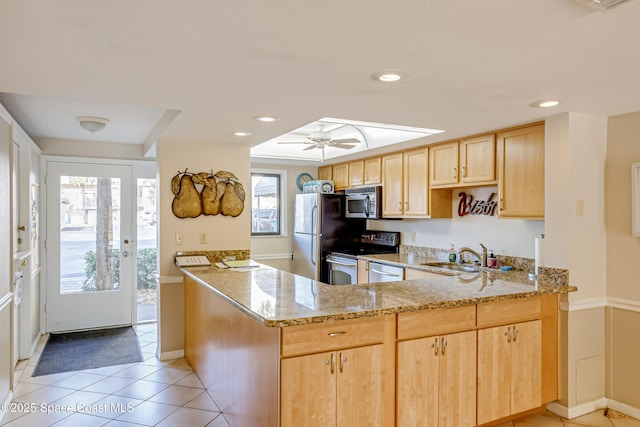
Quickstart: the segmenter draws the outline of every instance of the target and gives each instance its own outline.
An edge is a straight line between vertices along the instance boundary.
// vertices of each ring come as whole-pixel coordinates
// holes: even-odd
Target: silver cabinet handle
[[[334,374],[335,372],[335,353],[332,353],[331,356],[331,374]]]
[[[453,178],[456,179],[457,177],[457,169],[455,166],[453,169]]]
[[[447,343],[446,339],[443,336],[442,338],[442,351],[441,353],[444,357],[446,351]]]
[[[515,325],[513,327],[514,334],[513,337],[513,342],[516,342],[518,334],[518,331]]]

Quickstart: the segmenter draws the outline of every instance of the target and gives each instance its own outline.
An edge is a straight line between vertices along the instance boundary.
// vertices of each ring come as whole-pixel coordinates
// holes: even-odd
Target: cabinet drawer
[[[378,317],[352,319],[335,321],[331,320],[324,323],[286,327],[282,329],[282,346],[281,353],[283,357],[327,351],[373,344],[383,343],[385,332],[384,316],[376,316]]]
[[[476,305],[470,305],[468,306],[404,313],[398,314],[398,340],[404,340],[463,331],[474,330],[476,321]]]
[[[540,297],[526,298],[502,301],[490,303],[478,304],[477,309],[477,326],[480,328],[501,325],[517,322],[540,319],[541,315],[540,308],[541,308]]]

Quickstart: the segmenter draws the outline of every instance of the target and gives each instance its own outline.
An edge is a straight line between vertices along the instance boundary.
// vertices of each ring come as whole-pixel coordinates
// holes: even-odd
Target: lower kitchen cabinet
[[[426,426],[470,427],[476,425],[476,331],[458,333],[399,342],[397,358],[398,368],[397,395],[397,426]]]
[[[541,334],[541,320],[530,321],[478,330],[478,389],[477,408],[478,424],[482,424],[541,406],[541,387],[542,365]]]
[[[383,371],[383,344],[361,347],[288,358],[281,360],[281,427],[316,426],[384,426]]]

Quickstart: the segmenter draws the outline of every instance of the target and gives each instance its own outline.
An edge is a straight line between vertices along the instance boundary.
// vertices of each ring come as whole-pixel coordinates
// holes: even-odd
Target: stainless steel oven
[[[328,267],[329,284],[334,285],[349,285],[357,283],[357,258],[341,254],[333,253],[327,256],[326,260]]]
[[[345,190],[346,199],[345,208],[345,218],[352,218],[377,219],[381,217],[382,201],[382,186],[371,186],[367,187],[353,188]]]

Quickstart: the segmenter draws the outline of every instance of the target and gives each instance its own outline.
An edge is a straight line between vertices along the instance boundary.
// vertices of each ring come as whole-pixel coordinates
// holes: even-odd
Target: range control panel
[[[374,231],[365,231],[361,237],[361,243],[370,245],[393,246],[400,246],[400,232]]]

